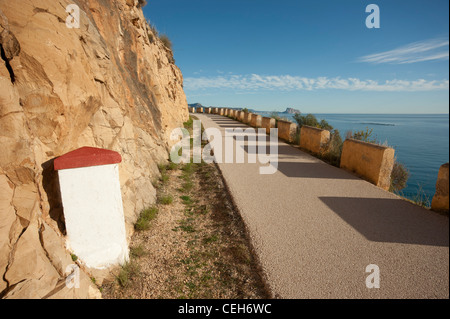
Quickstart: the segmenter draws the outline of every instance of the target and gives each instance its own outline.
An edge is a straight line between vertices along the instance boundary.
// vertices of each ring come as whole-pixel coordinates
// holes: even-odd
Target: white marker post
[[[90,147],[82,147],[59,157],[54,160],[54,169],[58,171],[59,180],[66,227],[68,248],[90,268],[102,269],[114,265],[124,263],[129,260],[122,200],[119,179],[118,164],[122,160],[119,153],[108,150]]]

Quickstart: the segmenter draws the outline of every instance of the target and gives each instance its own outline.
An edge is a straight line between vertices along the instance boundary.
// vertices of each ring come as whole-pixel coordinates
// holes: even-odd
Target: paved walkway
[[[279,158],[278,171],[271,175],[259,175],[260,163],[219,164],[225,180],[247,226],[254,246],[275,297],[286,298],[449,298],[449,220],[447,216],[443,216],[414,205],[343,170],[329,165],[290,145],[279,141]],[[222,116],[210,114],[196,114],[205,128],[214,127],[220,129],[224,135],[225,128],[248,127],[243,124]],[[378,265],[380,274],[380,288],[366,288],[366,278],[372,273],[366,273],[366,267],[370,264]]]

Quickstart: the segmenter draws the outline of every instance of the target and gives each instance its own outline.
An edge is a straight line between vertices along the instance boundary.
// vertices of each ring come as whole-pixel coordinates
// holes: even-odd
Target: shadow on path
[[[357,198],[326,197],[319,197],[322,202],[338,215],[346,222],[370,241],[380,242],[428,245],[449,247],[449,229],[448,218],[431,212],[424,211],[422,208],[400,199]]]

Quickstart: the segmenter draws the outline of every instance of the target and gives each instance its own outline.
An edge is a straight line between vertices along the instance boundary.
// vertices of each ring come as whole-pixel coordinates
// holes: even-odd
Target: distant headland
[[[285,114],[299,114],[301,113],[300,110],[288,107],[285,111],[281,112],[277,111],[273,111],[274,113]],[[194,108],[202,107],[206,107],[199,103],[195,103],[191,104],[188,104],[189,107],[196,107]],[[244,107],[226,107],[229,109],[240,110],[244,109]],[[259,111],[253,110],[255,109],[246,108],[250,113],[254,113]],[[216,106],[210,106],[209,107],[213,108]]]

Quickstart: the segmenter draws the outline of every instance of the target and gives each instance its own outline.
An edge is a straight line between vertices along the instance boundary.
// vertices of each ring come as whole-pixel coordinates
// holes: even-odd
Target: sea
[[[372,137],[382,143],[394,148],[397,161],[405,165],[410,174],[406,188],[401,191],[400,195],[412,200],[424,202],[430,205],[436,190],[435,187],[440,166],[445,163],[449,162],[449,114],[313,114],[320,120],[324,119],[338,131],[345,140],[346,132],[372,129]],[[281,112],[279,116],[295,121],[292,114]],[[269,118],[272,113],[256,112]]]

